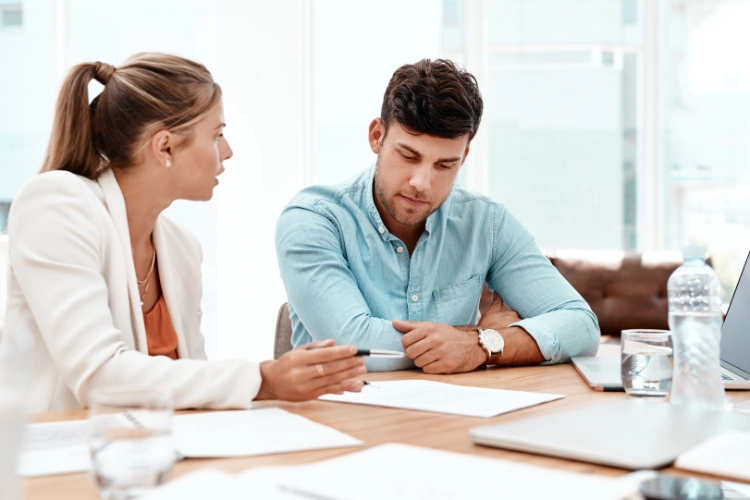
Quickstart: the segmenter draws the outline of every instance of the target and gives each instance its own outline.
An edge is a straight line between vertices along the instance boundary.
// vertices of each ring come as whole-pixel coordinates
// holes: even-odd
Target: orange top
[[[169,357],[175,361],[178,357],[177,352],[178,338],[171,321],[167,307],[162,294],[150,312],[144,313],[144,319],[149,355],[156,356],[160,355]]]

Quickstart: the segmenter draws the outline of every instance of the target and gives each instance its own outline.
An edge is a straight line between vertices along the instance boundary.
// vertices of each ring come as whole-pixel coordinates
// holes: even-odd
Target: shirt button
[[[416,295],[412,295],[411,299],[413,303],[414,302],[417,302],[419,299],[420,298]]]
[[[378,229],[378,230],[380,234],[384,234],[385,232],[385,228],[381,226]]]
[[[403,247],[400,247],[400,246],[396,248],[396,250],[398,253],[402,253],[403,251]]]

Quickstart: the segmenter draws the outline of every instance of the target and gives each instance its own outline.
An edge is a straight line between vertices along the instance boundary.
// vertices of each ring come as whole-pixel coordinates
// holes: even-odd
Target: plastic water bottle
[[[670,400],[672,404],[691,406],[707,409],[722,410],[724,402],[724,389],[720,369],[720,338],[722,321],[721,306],[721,285],[718,277],[711,267],[705,264],[705,249],[701,246],[688,246],[683,251],[684,262],[668,279],[669,325],[673,336],[674,356],[674,369]]]

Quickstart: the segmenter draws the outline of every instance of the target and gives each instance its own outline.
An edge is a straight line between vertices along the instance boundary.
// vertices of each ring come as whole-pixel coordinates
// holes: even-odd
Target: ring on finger
[[[323,367],[321,363],[317,363],[315,366],[317,371],[321,378],[325,376],[325,372]]]

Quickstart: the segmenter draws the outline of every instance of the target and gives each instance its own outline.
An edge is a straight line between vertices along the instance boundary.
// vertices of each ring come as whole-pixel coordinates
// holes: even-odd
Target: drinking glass
[[[634,329],[636,330],[622,330],[621,335],[621,379],[628,396],[662,398],[668,396],[671,385],[673,368],[672,359],[673,349],[671,332],[664,330]]]
[[[160,485],[169,478],[175,457],[172,440],[173,401],[170,391],[157,389],[123,388],[110,388],[92,391],[90,396],[89,417],[91,432],[90,446],[91,458],[91,475],[104,500],[126,500],[135,498]]]

